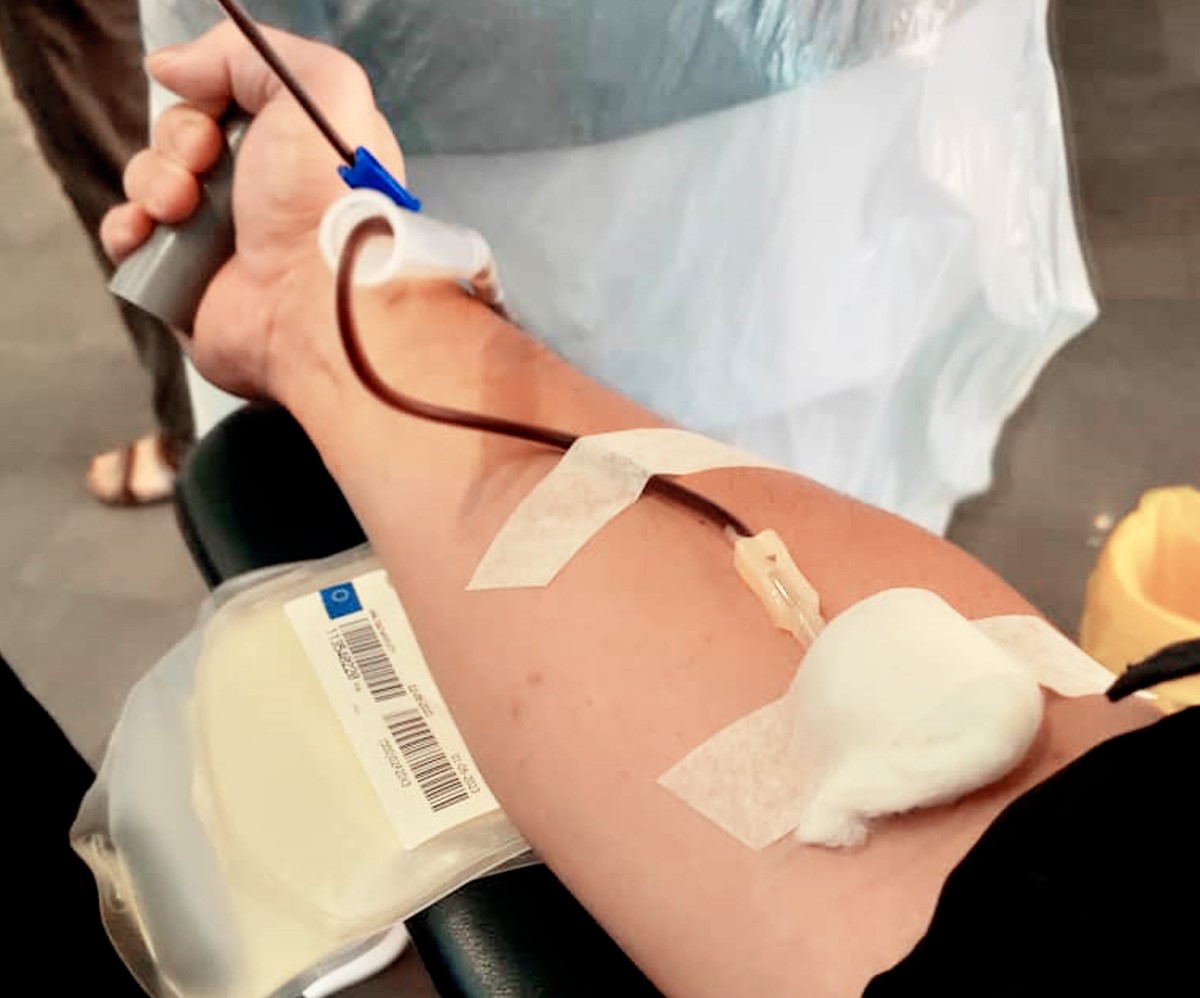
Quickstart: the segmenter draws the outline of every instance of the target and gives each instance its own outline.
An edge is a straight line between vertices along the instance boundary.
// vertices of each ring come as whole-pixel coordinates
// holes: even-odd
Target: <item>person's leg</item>
[[[98,242],[98,226],[105,212],[123,199],[122,172],[127,159],[145,142],[148,125],[148,88],[143,68],[138,9],[135,0],[32,0],[0,6],[0,46],[17,94],[31,118],[42,152],[63,186],[106,274],[112,269]],[[153,405],[159,434],[97,459],[89,474],[89,486],[98,497],[113,502],[134,502],[167,498],[173,484],[173,465],[193,439],[192,416],[180,348],[168,329],[154,319],[126,305],[121,313],[138,355],[153,379]]]
[[[194,441],[195,430],[187,380],[180,346],[169,330],[157,319],[126,302],[120,305],[126,327],[130,332],[142,364],[151,373],[153,382],[152,407],[169,458],[175,466]]]
[[[10,860],[29,873],[12,878],[18,895],[5,937],[6,951],[18,961],[8,968],[22,979],[40,975],[39,984],[26,988],[29,993],[76,995],[134,996],[142,993],[109,944],[99,916],[96,886],[84,863],[73,854],[67,836],[83,795],[94,779],[93,773],[34,697],[26,689],[0,656],[0,726],[7,743],[3,755],[3,784],[6,790],[5,843]]]

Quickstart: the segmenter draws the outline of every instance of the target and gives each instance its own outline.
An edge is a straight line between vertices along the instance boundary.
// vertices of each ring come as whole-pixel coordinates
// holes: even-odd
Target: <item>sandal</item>
[[[133,507],[157,504],[167,501],[172,497],[180,458],[179,449],[168,442],[160,434],[148,434],[122,448],[106,452],[93,458],[85,478],[85,484],[90,494],[100,502],[110,506]]]

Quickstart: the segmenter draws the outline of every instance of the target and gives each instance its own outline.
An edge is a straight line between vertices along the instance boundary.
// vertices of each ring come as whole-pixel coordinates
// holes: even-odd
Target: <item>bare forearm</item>
[[[693,989],[678,937],[705,938],[697,919],[718,895],[750,948],[763,927],[762,863],[656,786],[657,777],[717,729],[782,694],[800,655],[793,641],[776,630],[733,571],[729,544],[719,531],[658,499],[646,498],[611,524],[546,589],[467,592],[465,586],[484,550],[513,507],[557,457],[527,444],[415,420],[376,403],[348,372],[328,363],[319,389],[299,387],[287,400],[312,435],[389,569],[456,718],[505,808],[545,858],[663,984]],[[661,423],[651,414],[581,375],[476,305],[437,294],[367,306],[362,322],[375,363],[394,384],[432,401],[584,433]],[[752,528],[777,528],[820,592],[827,615],[889,585],[917,585],[937,590],[969,616],[1028,610],[1022,599],[970,558],[920,530],[794,476],[764,471],[729,471],[695,476],[688,483],[736,511]],[[854,889],[830,856],[806,860],[804,879],[813,885],[832,875],[836,894]],[[817,918],[814,902],[798,895],[773,912],[808,928]],[[876,945],[898,957],[904,946],[884,933]],[[924,888],[929,904],[941,875],[936,866]],[[784,949],[795,941],[790,930],[777,940]]]
[[[315,309],[313,321],[323,326],[329,348],[323,364],[299,363],[284,401],[303,423],[366,523],[392,534],[411,518],[423,521],[423,509],[436,510],[434,535],[427,524],[413,535],[421,547],[471,547],[472,565],[522,494],[558,457],[557,451],[472,430],[433,424],[393,411],[372,398],[349,369],[335,340],[332,314]],[[426,287],[365,301],[361,323],[371,361],[390,383],[427,401],[554,428],[580,435],[619,429],[668,425],[660,417],[587,377],[541,347],[531,337],[453,289]],[[785,535],[805,572],[815,580],[831,613],[887,585],[914,584],[938,590],[968,615],[1030,608],[1010,588],[961,551],[922,530],[795,475],[741,469],[694,476],[689,483],[732,507],[754,528],[775,527]],[[648,499],[640,504],[660,515],[689,516]]]
[[[1039,738],[1011,777],[954,804],[882,822],[867,847],[851,856],[783,841],[761,852],[749,850],[658,786],[657,777],[719,728],[780,695],[796,671],[800,649],[773,626],[732,568],[729,544],[711,525],[649,496],[608,525],[545,589],[469,592],[464,588],[484,550],[520,499],[558,457],[520,442],[414,420],[378,403],[355,379],[337,340],[332,279],[316,247],[316,226],[338,188],[328,150],[262,63],[228,25],[151,61],[154,77],[193,105],[167,111],[156,129],[155,146],[136,157],[125,177],[133,201],[106,217],[104,245],[118,259],[142,244],[155,221],[178,222],[194,208],[198,180],[221,152],[221,132],[211,115],[232,101],[257,117],[239,155],[235,202],[238,250],[207,290],[190,349],[199,370],[231,391],[275,396],[297,414],[353,505],[395,583],[448,704],[492,787],[515,822],[580,898],[668,993],[689,995],[774,994],[841,995],[860,992],[870,974],[899,959],[922,932],[945,875],[1004,803],[1097,740],[1146,718],[1102,702],[1050,700]],[[373,365],[399,388],[428,401],[582,434],[660,423],[653,415],[579,374],[451,287],[411,286],[362,303],[361,323]],[[934,537],[798,478],[777,472],[734,470],[694,476],[687,483],[731,509],[753,529],[776,528],[819,591],[827,616],[878,589],[908,584],[933,589],[970,616],[1027,609],[1020,598],[977,563]],[[329,115],[403,177],[401,150],[374,107],[365,75],[344,55],[274,32],[272,37]]]

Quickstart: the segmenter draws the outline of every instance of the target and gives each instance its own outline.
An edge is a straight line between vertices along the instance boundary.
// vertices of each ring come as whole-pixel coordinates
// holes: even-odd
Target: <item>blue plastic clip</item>
[[[354,189],[368,188],[384,194],[401,207],[415,213],[421,211],[421,202],[393,177],[366,148],[359,146],[355,152],[355,158],[353,166],[342,165],[337,168],[339,174],[348,186]]]

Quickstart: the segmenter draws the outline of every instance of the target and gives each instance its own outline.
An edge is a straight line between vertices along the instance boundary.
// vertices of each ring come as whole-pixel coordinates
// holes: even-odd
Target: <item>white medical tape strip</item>
[[[469,590],[547,586],[566,563],[607,523],[637,501],[652,474],[685,475],[712,469],[735,467],[782,468],[695,433],[672,428],[619,431],[579,438],[518,506],[488,547],[468,586]]]
[[[1101,694],[1115,681],[1114,675],[1075,645],[1059,631],[1041,618],[1027,615],[1008,615],[986,618],[975,622],[975,626],[996,643],[1008,651],[1029,670],[1040,685],[1064,697],[1077,697]]]
[[[960,680],[960,662],[992,658],[985,643],[1007,660],[1009,669],[1067,697],[1100,693],[1113,679],[1044,620],[1030,616],[1002,616],[975,622],[973,627],[942,603],[937,629],[927,632],[936,656],[924,664],[907,662],[896,651],[908,638],[892,633],[878,643],[893,649],[885,658],[870,655],[868,642],[881,603],[891,602],[892,622],[915,621],[930,608],[919,605],[940,598],[923,590],[890,590],[863,601],[838,616],[819,634],[786,694],[716,733],[663,775],[658,782],[749,848],[761,849],[795,831],[802,841],[833,846],[861,843],[869,818],[949,801],[997,779],[1018,762],[1035,733],[1042,714],[1022,707],[1020,684],[1008,684],[997,661],[974,691]],[[950,669],[942,668],[940,651],[949,651]],[[957,628],[954,617],[969,626]],[[831,668],[822,668],[823,653]]]
[[[660,778],[659,783],[716,825],[752,849],[759,850],[784,837],[799,825],[804,809],[804,790],[809,775],[803,754],[796,749],[791,736],[795,727],[790,693],[729,724],[692,751]]]

